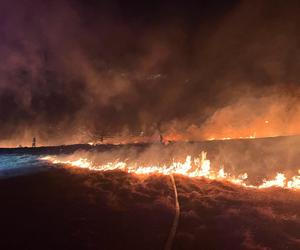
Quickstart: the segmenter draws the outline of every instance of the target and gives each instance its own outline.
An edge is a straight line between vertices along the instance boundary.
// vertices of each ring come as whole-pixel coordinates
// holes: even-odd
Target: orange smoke
[[[176,141],[195,140],[218,140],[241,139],[250,139],[268,137],[287,136],[300,134],[300,102],[298,97],[286,94],[281,95],[272,93],[265,97],[255,98],[257,97],[241,97],[236,101],[228,105],[218,109],[214,112],[208,115],[208,118],[201,124],[193,124],[183,123],[179,121],[175,121],[165,126],[165,136],[166,140]]]

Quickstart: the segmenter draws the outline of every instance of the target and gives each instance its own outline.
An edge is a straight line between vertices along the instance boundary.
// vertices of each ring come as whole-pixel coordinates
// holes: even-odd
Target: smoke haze
[[[78,143],[98,140],[102,136],[142,136],[155,140],[159,129],[169,140],[196,140],[214,138],[255,136],[259,137],[296,134],[300,133],[299,42],[300,3],[296,1],[198,1],[183,4],[178,1],[151,1],[151,3],[138,1],[77,1],[65,0],[61,1],[14,0],[0,2],[0,146],[28,145],[34,135],[41,145]]]

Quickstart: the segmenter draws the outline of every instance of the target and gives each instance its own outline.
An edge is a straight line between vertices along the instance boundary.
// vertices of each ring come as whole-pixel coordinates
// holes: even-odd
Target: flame
[[[254,132],[254,134],[247,136],[231,137],[226,137],[218,138],[212,137],[207,139],[208,141],[219,140],[227,140],[242,139],[256,139],[256,135]]]
[[[262,184],[256,186],[247,184],[248,174],[246,173],[236,176],[226,173],[223,167],[216,171],[211,170],[210,161],[206,157],[206,152],[201,152],[200,156],[193,158],[188,154],[184,162],[178,162],[174,161],[168,165],[147,165],[143,166],[136,163],[130,163],[118,160],[104,164],[98,165],[86,158],[81,158],[69,160],[65,160],[61,159],[57,156],[49,156],[43,157],[40,159],[56,164],[61,164],[97,171],[121,170],[130,173],[146,175],[155,173],[164,175],[177,174],[190,177],[201,177],[213,180],[225,181],[248,188],[254,188],[261,189],[274,187],[278,187],[290,189],[300,189],[300,168],[298,172],[299,176],[294,176],[287,180],[286,176],[282,173],[278,173],[273,180],[268,180],[264,179]]]
[[[263,184],[260,185],[259,188],[266,188],[275,186],[278,187],[285,187],[286,185],[286,179],[285,175],[281,173],[277,173],[277,174],[274,180],[270,180],[270,181],[265,180],[264,179]]]

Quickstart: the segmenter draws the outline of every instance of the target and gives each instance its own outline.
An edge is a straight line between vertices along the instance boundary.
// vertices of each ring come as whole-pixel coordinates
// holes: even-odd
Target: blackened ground
[[[162,249],[167,238],[173,217],[173,202],[171,185],[168,177],[151,177],[144,180],[122,172],[106,173],[95,173],[84,171],[74,173],[63,169],[52,169],[51,171],[38,173],[26,176],[13,177],[8,179],[0,180],[0,198],[1,202],[0,211],[0,249],[88,249]]]
[[[172,185],[168,176],[138,176],[118,171],[106,172],[94,172],[78,169],[68,169],[61,167],[54,167],[47,171],[0,180],[0,198],[1,202],[0,211],[0,249],[39,249],[163,249],[171,226],[174,214],[174,203]],[[278,189],[261,190],[245,189],[228,183],[224,183],[198,178],[189,178],[177,175],[175,177],[181,210],[178,227],[174,243],[174,249],[202,249],[206,250],[219,249],[291,249],[295,250],[300,249],[300,192]]]
[[[224,250],[241,249],[289,249],[293,250],[300,249],[300,192],[274,188],[263,190],[245,189],[228,183],[224,183],[202,179],[193,179],[177,175],[176,180],[179,197],[179,202],[181,205],[181,215],[177,232],[174,249],[220,249]]]

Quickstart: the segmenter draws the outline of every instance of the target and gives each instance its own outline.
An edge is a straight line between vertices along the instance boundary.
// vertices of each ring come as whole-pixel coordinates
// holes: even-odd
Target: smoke
[[[169,123],[167,129],[167,138],[174,139],[202,140],[209,139],[229,139],[271,137],[293,135],[299,134],[300,117],[299,100],[299,92],[297,89],[293,94],[281,93],[283,89],[272,90],[266,88],[260,96],[250,95],[245,95],[232,102],[232,103],[216,110],[201,124],[197,126],[195,124],[189,125],[185,124],[187,129],[182,128],[178,129],[178,125],[182,127],[182,123]],[[269,91],[266,96],[265,91]]]
[[[118,1],[48,1],[29,0],[1,2],[0,33],[0,61],[0,146],[28,145],[34,135],[42,145],[78,143],[98,140],[102,136],[143,136],[139,140],[157,138],[158,129],[169,139],[184,140],[195,140],[213,137],[234,137],[249,136],[254,133],[258,136],[273,136],[299,133],[299,93],[298,48],[299,32],[297,28],[299,2],[284,3],[280,1],[225,1],[201,1],[184,5],[178,2],[129,3]],[[268,127],[264,122],[269,120]]]
[[[163,170],[176,163],[182,172],[170,169],[171,173],[185,173],[187,158],[189,156],[192,163],[191,172],[195,171],[193,162],[202,160],[202,152],[207,152],[206,157],[209,161],[210,168],[209,171],[217,175],[222,168],[230,177],[238,178],[247,173],[245,184],[259,186],[266,180],[273,180],[278,173],[283,173],[289,180],[299,175],[299,150],[300,136],[289,137],[273,138],[254,140],[248,140],[220,141],[196,143],[176,143],[165,146],[160,144],[140,145],[133,146],[127,145],[112,147],[103,146],[90,151],[82,150],[78,150],[71,154],[60,154],[53,157],[45,158],[51,162],[64,163],[68,166],[78,166],[70,169],[87,168],[96,170],[105,171],[116,169],[136,173],[143,173],[142,169],[146,171],[149,167],[158,166],[164,173],[168,173]],[[178,163],[183,163],[179,167]]]

